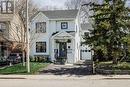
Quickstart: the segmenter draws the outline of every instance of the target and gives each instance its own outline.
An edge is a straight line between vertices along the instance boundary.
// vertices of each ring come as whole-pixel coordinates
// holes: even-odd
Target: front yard
[[[3,68],[0,69],[0,74],[6,74],[4,75],[11,74],[21,74],[19,75],[23,74],[21,75],[28,74],[36,74],[40,71],[38,70],[41,70],[48,66],[50,64],[48,63],[41,63],[31,62],[30,64],[31,70],[31,72],[29,73],[27,73],[26,68],[24,65],[23,67],[21,63],[19,64],[18,64],[11,66]]]

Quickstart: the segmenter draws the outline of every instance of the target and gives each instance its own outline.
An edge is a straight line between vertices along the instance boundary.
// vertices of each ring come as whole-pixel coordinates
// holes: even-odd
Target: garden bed
[[[122,62],[116,65],[117,64],[112,64],[112,62],[101,62],[97,64],[96,67],[96,73],[101,74],[118,74],[116,75],[120,74],[118,75],[130,74],[130,63],[128,62]]]

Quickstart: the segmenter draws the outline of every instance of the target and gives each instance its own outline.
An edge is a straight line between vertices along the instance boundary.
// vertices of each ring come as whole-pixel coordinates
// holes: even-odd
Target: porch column
[[[72,45],[73,43],[72,47],[73,46],[72,52],[73,56],[73,63],[75,63],[77,59],[76,58],[76,52],[75,48],[76,50],[75,46],[76,42],[75,44],[75,39],[72,39]]]
[[[67,63],[73,64],[75,60],[75,42],[73,41],[75,41],[72,37],[71,40],[70,47],[71,45],[70,51],[71,52],[67,53]]]
[[[53,39],[51,39],[51,60],[52,62],[56,60],[54,56],[55,55],[54,52],[55,44],[55,40]]]

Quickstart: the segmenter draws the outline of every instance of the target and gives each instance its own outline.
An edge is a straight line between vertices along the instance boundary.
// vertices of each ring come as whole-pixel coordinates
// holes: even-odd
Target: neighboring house
[[[91,60],[92,58],[92,52],[91,48],[87,45],[83,44],[81,44],[81,49],[80,47],[81,51],[81,60]],[[90,31],[88,31],[93,29],[91,24],[89,23],[82,23],[80,27],[81,28],[80,31],[81,42],[82,42],[86,41],[83,39],[85,35],[90,35]]]
[[[7,58],[10,54],[11,53],[17,50],[18,51],[19,51],[22,39],[23,32],[22,34],[23,31],[24,33],[23,28],[24,30],[20,16],[18,15],[19,14],[14,12],[16,11],[12,8],[14,8],[13,3],[13,1],[1,0],[0,3],[1,4],[0,8],[1,6],[0,10],[1,8],[0,13],[0,58],[1,56]]]
[[[41,11],[34,15],[31,20],[30,39],[31,40],[30,43],[31,44],[30,51],[30,55],[34,57],[48,57],[52,62],[57,61],[61,61],[59,60],[64,59],[67,61],[65,62],[71,64],[75,63],[80,60],[80,29],[78,21],[78,10],[55,10],[53,11]]]

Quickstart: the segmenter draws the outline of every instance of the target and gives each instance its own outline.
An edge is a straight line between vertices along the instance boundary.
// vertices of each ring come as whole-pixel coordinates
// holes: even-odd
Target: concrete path
[[[45,69],[42,71],[40,71],[40,74],[43,75],[74,75],[81,76],[88,75],[92,75],[92,67],[87,65],[58,65],[52,64],[50,65]]]

